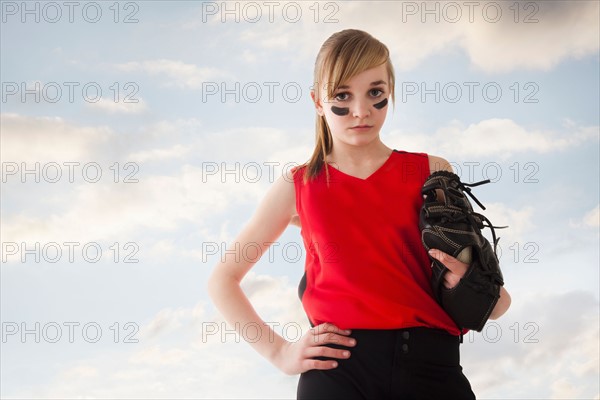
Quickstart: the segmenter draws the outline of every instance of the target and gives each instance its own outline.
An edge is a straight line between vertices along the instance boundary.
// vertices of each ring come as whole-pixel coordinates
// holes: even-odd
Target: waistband
[[[460,336],[454,336],[444,330],[422,327],[415,327],[402,329],[383,330],[373,329],[353,329],[350,335],[358,341],[356,347],[360,346],[366,351],[372,351],[388,353],[393,352],[395,362],[423,362],[440,365],[451,366],[458,366],[460,362]]]

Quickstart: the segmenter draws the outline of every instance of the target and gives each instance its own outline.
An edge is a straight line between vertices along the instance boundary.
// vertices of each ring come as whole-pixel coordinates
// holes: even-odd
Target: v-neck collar
[[[330,169],[335,171],[340,174],[356,180],[365,182],[369,180],[379,173],[382,169],[383,170],[386,165],[389,164],[394,155],[397,151],[398,150],[393,149],[392,152],[385,162],[366,178],[362,178],[351,175],[344,172],[328,164],[326,164]]]

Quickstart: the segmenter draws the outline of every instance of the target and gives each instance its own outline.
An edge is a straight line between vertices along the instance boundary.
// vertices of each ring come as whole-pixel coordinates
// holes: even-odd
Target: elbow
[[[512,299],[511,298],[510,294],[505,290],[504,291],[505,295],[507,304],[506,307],[507,311],[509,307],[510,307]]]
[[[207,281],[206,288],[208,295],[211,301],[216,305],[222,297],[227,293],[231,293],[231,285],[236,283],[236,281],[224,274],[220,266],[217,266],[209,276]]]
[[[512,301],[510,294],[502,286],[501,288],[500,297],[490,316],[490,319],[495,320],[499,318],[506,313],[510,306]]]

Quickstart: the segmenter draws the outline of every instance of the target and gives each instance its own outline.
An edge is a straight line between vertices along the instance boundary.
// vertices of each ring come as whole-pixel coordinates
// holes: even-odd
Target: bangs
[[[393,101],[394,101],[394,73],[393,68],[389,59],[389,50],[385,45],[376,39],[368,35],[355,35],[343,41],[322,54],[321,60],[317,60],[315,72],[315,82],[317,91],[320,95],[321,90],[324,90],[327,98],[331,99],[338,88],[353,77],[369,69],[385,64],[389,79],[388,83]]]

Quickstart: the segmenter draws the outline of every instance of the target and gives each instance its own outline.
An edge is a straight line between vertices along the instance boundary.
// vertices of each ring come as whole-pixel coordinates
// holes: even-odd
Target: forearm
[[[490,319],[497,319],[503,315],[508,309],[511,303],[511,298],[504,286],[501,286],[500,297],[493,310],[490,315]]]
[[[209,294],[215,305],[229,324],[260,354],[275,365],[276,358],[279,351],[286,341],[261,319],[242,290],[239,283],[234,279],[221,275],[215,274],[209,281],[208,290]]]

